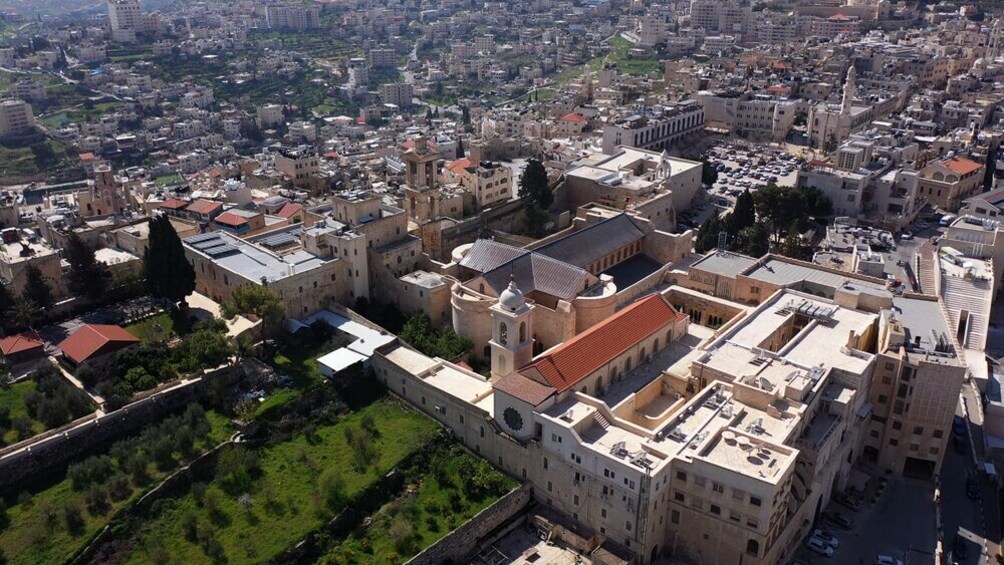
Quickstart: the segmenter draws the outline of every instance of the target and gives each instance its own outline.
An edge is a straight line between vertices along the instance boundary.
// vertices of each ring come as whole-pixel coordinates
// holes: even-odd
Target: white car
[[[826,543],[835,549],[839,547],[839,540],[833,534],[826,530],[820,529],[816,529],[811,533],[811,538],[815,538],[820,540]]]
[[[806,546],[811,550],[826,557],[832,557],[834,554],[834,548],[824,541],[815,537],[811,537],[806,541]]]
[[[903,561],[896,559],[888,555],[880,554],[875,557],[874,565],[903,565]]]

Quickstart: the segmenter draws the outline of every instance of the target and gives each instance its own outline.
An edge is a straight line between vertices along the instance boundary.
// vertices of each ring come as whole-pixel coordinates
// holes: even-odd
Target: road
[[[975,474],[973,458],[967,441],[966,453],[960,453],[950,447],[945,455],[941,473],[941,506],[945,552],[951,551],[954,537],[957,533],[964,538],[968,555],[966,559],[961,559],[955,556],[953,561],[963,565],[982,565],[987,562],[982,555],[982,549],[985,543],[986,533],[982,497],[974,500],[966,496],[966,482],[968,477]],[[961,401],[957,411],[958,416],[963,416]]]

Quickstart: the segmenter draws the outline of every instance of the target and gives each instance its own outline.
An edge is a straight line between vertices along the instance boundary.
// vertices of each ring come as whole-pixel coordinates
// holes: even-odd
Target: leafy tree
[[[463,143],[462,138],[458,138],[456,154],[456,159],[461,159],[465,157],[465,149]]]
[[[704,160],[702,166],[702,183],[708,185],[713,185],[717,181],[719,174],[715,167],[706,160]]]
[[[705,220],[699,228],[694,241],[695,251],[702,254],[707,252],[717,247],[719,235],[722,231],[728,231],[724,221],[716,215],[713,215]]]
[[[40,319],[42,315],[42,309],[35,301],[29,298],[23,297],[15,302],[10,312],[11,319],[17,328],[32,328]]]
[[[52,289],[41,272],[35,265],[29,264],[25,271],[25,288],[22,297],[24,301],[29,301],[42,308],[49,308],[54,302]]]
[[[72,233],[64,250],[64,257],[70,265],[68,280],[68,286],[73,293],[79,296],[83,296],[91,300],[98,300],[104,296],[110,276],[107,266],[97,261],[95,257],[94,249],[87,245],[77,234]]]
[[[728,233],[733,236],[739,233],[743,229],[752,226],[756,223],[756,215],[754,199],[748,188],[737,197],[735,206],[728,218]]]
[[[7,285],[1,282],[0,283],[0,314],[7,314],[12,309],[15,302],[15,299]],[[1,324],[6,327],[8,324],[6,320]]]
[[[796,258],[800,257],[802,247],[801,238],[798,227],[796,223],[789,228],[781,247],[780,252],[787,257]]]
[[[528,230],[532,234],[541,234],[549,217],[548,210],[553,202],[553,196],[549,184],[546,170],[541,162],[535,159],[529,159],[521,174],[518,184],[518,196],[524,203],[525,218]]]
[[[433,328],[431,321],[425,313],[418,313],[409,318],[399,335],[400,338],[425,354],[446,359],[453,359],[469,350],[473,345],[470,339],[458,335],[453,329],[449,327],[440,332]]]
[[[745,254],[754,257],[761,257],[769,252],[770,242],[770,232],[764,223],[759,222],[754,225],[743,229],[736,235],[736,249]]]
[[[149,287],[154,296],[165,298],[174,303],[181,302],[184,307],[184,299],[195,290],[195,270],[185,257],[182,243],[169,219],[166,215],[160,215],[150,220],[149,246],[144,256],[144,267]]]
[[[233,353],[233,348],[224,334],[203,328],[186,337],[181,346],[177,349],[176,354],[181,370],[186,371],[194,371],[202,369],[217,367],[227,362]]]
[[[278,292],[265,286],[246,284],[235,289],[231,295],[230,299],[224,302],[221,309],[224,317],[230,321],[239,315],[252,316],[261,321],[260,330],[261,341],[278,327],[285,315],[285,306]]]

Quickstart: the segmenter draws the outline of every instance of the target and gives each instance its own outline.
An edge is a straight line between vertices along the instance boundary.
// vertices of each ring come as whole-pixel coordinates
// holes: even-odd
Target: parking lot
[[[851,529],[844,529],[827,522],[816,526],[830,531],[840,541],[833,557],[829,558],[812,552],[804,544],[796,554],[797,560],[808,565],[869,565],[875,563],[877,555],[887,555],[908,565],[934,563],[934,553],[936,545],[934,485],[931,481],[907,479],[897,475],[889,475],[885,488],[879,493],[879,481],[875,478],[869,481],[860,509],[855,511],[841,504],[831,503],[826,512],[838,512],[854,521]]]
[[[798,168],[805,161],[778,149],[774,149],[764,146],[749,151],[736,145],[727,144],[710,148],[707,158],[710,164],[718,170],[718,180],[709,191],[712,197],[722,204],[729,202],[733,203],[736,196],[746,189],[753,191],[772,183],[781,186],[795,186]]]

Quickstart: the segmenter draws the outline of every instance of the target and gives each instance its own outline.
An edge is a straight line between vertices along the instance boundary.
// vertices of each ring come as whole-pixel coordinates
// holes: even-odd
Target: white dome
[[[501,307],[514,312],[525,306],[525,299],[522,293],[517,287],[513,279],[506,289],[501,294],[499,298],[499,303]]]

